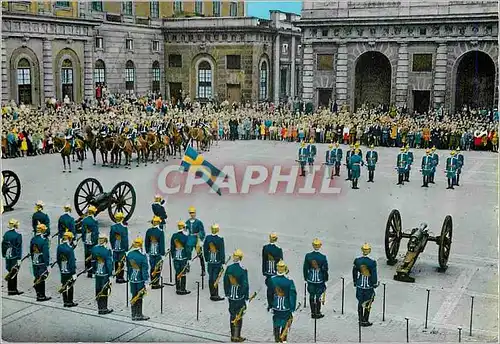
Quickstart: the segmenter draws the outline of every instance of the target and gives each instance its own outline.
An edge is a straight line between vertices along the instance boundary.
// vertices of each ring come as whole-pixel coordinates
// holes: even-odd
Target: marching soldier
[[[433,169],[430,178],[429,183],[434,184],[435,184],[434,179],[437,165],[438,167],[439,161],[439,157],[437,153],[436,152],[436,148],[434,145],[431,150],[431,156],[433,160]]]
[[[68,231],[72,233],[74,238],[76,235],[75,223],[75,219],[71,216],[71,212],[72,210],[71,205],[68,204],[63,207],[64,213],[64,214],[59,217],[58,222],[58,239],[61,243],[63,239],[63,235]]]
[[[433,161],[431,155],[431,151],[430,149],[426,149],[426,155],[422,157],[421,171],[422,173],[423,179],[423,183],[422,187],[428,187],[428,185],[432,171],[433,167]]]
[[[192,250],[188,246],[188,240],[189,236],[184,232],[185,228],[185,223],[180,220],[177,224],[178,228],[178,232],[173,234],[171,238],[171,242],[170,247],[173,259],[174,268],[176,275],[175,282],[176,280],[176,294],[181,295],[186,295],[192,292],[186,290],[187,279],[186,275],[189,271],[189,267],[191,258],[191,254]]]
[[[49,241],[45,233],[47,229],[45,224],[41,223],[37,225],[36,236],[33,237],[30,243],[30,252],[32,260],[34,279],[35,277],[35,283],[34,287],[37,294],[37,301],[41,302],[50,300],[52,298],[45,295],[45,281],[50,271]]]
[[[188,245],[191,252],[194,247],[200,260],[201,270],[201,276],[205,276],[205,260],[204,260],[202,248],[205,235],[204,227],[202,221],[196,218],[196,209],[190,206],[188,210],[190,217],[185,223],[189,236]]]
[[[368,170],[369,178],[367,182],[374,182],[373,177],[374,179],[374,174],[376,166],[376,164],[378,161],[378,154],[374,149],[374,145],[372,144],[369,151],[367,151],[365,158]]]
[[[401,152],[398,154],[397,159],[397,168],[396,168],[398,172],[398,181],[397,185],[404,185],[404,178],[406,173],[407,167],[407,156],[405,153],[405,147],[401,147]]]
[[[293,319],[292,313],[296,310],[296,306],[297,294],[294,282],[286,276],[288,269],[283,260],[280,260],[277,265],[277,276],[273,276],[268,287],[268,295],[271,290],[272,298],[268,302],[268,309],[273,309],[273,326],[275,342],[280,343],[286,342],[288,333]]]
[[[85,267],[87,270],[87,277],[92,279],[93,275],[91,257],[91,252],[93,247],[98,244],[99,230],[98,223],[95,218],[95,214],[97,210],[94,206],[90,205],[88,209],[88,213],[86,217],[82,220],[82,239],[84,243]]]
[[[334,159],[334,151],[333,144],[329,144],[328,146],[328,150],[326,151],[325,158],[326,171],[325,175],[326,175],[328,179],[333,179],[334,171],[333,167],[335,162]]]
[[[224,277],[224,286],[225,294],[228,299],[229,303],[231,338],[231,342],[242,342],[247,339],[241,336],[243,314],[247,307],[247,300],[249,300],[249,290],[248,271],[241,266],[241,261],[243,258],[243,252],[238,248],[233,254],[233,263],[227,267]]]
[[[46,226],[46,230],[44,233],[45,238],[50,236],[50,220],[47,214],[42,211],[44,209],[44,205],[43,201],[40,200],[36,202],[34,215],[33,213],[32,218],[32,224],[33,232],[36,233],[37,231],[37,225],[39,224],[43,224]]]
[[[464,157],[460,150],[460,147],[457,147],[456,151],[457,165],[456,181],[455,185],[460,187],[459,183],[461,171],[464,164]]]
[[[114,266],[116,277],[116,283],[120,284],[128,282],[124,278],[124,274],[125,270],[124,268],[126,253],[129,247],[128,229],[123,223],[124,215],[121,211],[115,214],[115,219],[116,223],[111,226],[110,233],[110,241],[113,252],[113,256]]]
[[[108,298],[110,291],[110,277],[112,277],[113,271],[113,259],[111,250],[107,247],[108,241],[107,236],[99,233],[98,244],[91,249],[93,270],[95,273],[95,290],[97,301],[99,314],[108,314],[114,311],[108,308]]]
[[[298,160],[301,172],[300,176],[305,176],[305,165],[308,159],[308,157],[309,153],[307,148],[305,142],[301,142],[301,145],[299,149],[298,156]]]
[[[308,152],[309,152],[307,160],[308,160],[309,169],[309,173],[312,173],[312,167],[314,164],[315,158],[317,153],[317,149],[315,145],[314,144],[314,140],[315,139],[311,138],[308,146],[307,147]]]
[[[341,148],[340,149],[338,141],[335,145],[334,154],[335,172],[334,176],[340,176],[340,170],[342,159],[343,152]]]
[[[410,173],[411,169],[411,166],[414,160],[414,157],[413,152],[410,151],[410,147],[407,145],[405,150],[407,158],[407,166],[408,166],[406,171],[404,181],[409,182]]]
[[[218,223],[211,226],[211,234],[207,235],[203,246],[204,252],[204,256],[208,265],[209,286],[210,294],[210,300],[215,301],[220,301],[225,299],[219,296],[219,292],[218,281],[216,282],[222,268],[222,266],[225,262],[225,246],[224,239],[218,235],[220,229]]]
[[[303,266],[303,276],[307,284],[307,290],[309,294],[309,300],[311,308],[311,318],[319,319],[325,317],[321,312],[321,297],[326,291],[326,283],[329,278],[327,257],[319,251],[323,243],[317,238],[313,240],[312,245],[314,250],[311,252],[306,254]]]
[[[63,285],[71,279],[76,280],[76,261],[73,247],[70,245],[74,237],[72,232],[67,231],[63,234],[62,238],[62,242],[57,248],[57,252],[56,257],[58,266],[59,266],[61,278],[61,284]],[[74,291],[74,287],[72,286],[62,293],[64,305],[64,307],[74,307],[78,305],[78,303],[73,302]]]
[[[363,256],[355,258],[352,272],[353,276],[353,284],[356,289],[356,297],[358,301],[358,317],[360,325],[364,327],[370,326],[373,324],[369,322],[369,316],[371,308],[375,295],[374,289],[378,287],[377,272],[377,262],[368,256],[371,251],[371,246],[366,243],[361,248]]]
[[[8,224],[9,230],[5,232],[3,237],[2,244],[2,255],[6,262],[5,266],[9,274],[15,273],[15,277],[9,276],[7,281],[8,285],[8,295],[20,295],[24,292],[17,290],[17,274],[15,271],[11,272],[17,265],[18,261],[22,259],[22,235],[15,230],[19,228],[19,220],[11,219]]]
[[[162,221],[161,220],[160,228],[163,230],[166,223],[167,215],[164,207],[163,206],[165,202],[165,200],[159,195],[155,195],[154,199],[154,203],[152,205],[152,211],[154,215],[160,217]]]
[[[276,245],[278,238],[277,234],[273,232],[269,236],[269,244],[264,245],[262,251],[262,274],[266,277],[265,283],[268,288],[267,291],[267,295],[268,305],[272,305],[273,293],[274,291],[270,288],[271,282],[271,278],[277,274],[276,268],[279,261],[283,259],[283,252],[281,248]]]
[[[354,153],[354,145],[351,145],[349,150],[346,153],[346,164],[348,175],[346,181],[349,180],[349,182],[352,178],[351,177],[350,159],[351,157]]]
[[[354,154],[351,155],[350,160],[351,179],[352,181],[352,189],[359,189],[358,186],[358,180],[360,176],[361,166],[361,165],[365,165],[360,154],[360,150],[359,148],[355,148]]]
[[[446,173],[448,182],[448,186],[447,189],[454,189],[454,184],[456,184],[456,174],[457,170],[458,162],[457,158],[455,157],[456,151],[452,150],[449,157],[447,158],[446,163]]]
[[[151,222],[153,227],[149,228],[146,233],[145,240],[145,244],[146,252],[149,256],[150,268],[150,273],[151,285],[152,289],[158,289],[163,288],[163,285],[160,285],[160,279],[162,268],[162,258],[165,254],[165,238],[164,231],[160,228],[162,220],[159,216],[154,216]],[[155,274],[153,277],[153,272]]]
[[[130,283],[130,291],[133,299],[138,298],[134,304],[131,304],[132,321],[143,321],[151,319],[147,316],[144,316],[142,312],[143,298],[147,289],[147,283],[149,275],[148,270],[148,264],[146,255],[142,253],[143,240],[141,237],[137,237],[133,242],[133,247],[127,254],[127,264],[128,280]]]

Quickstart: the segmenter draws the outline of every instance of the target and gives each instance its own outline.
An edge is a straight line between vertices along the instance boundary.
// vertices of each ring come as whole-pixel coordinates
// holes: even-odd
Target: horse
[[[170,139],[170,149],[175,160],[176,156],[177,150],[179,151],[179,158],[182,158],[182,147],[184,143],[183,136],[182,134],[178,132],[177,128],[176,128],[172,126],[172,128],[169,133]]]
[[[206,131],[202,128],[192,128],[189,130],[189,134],[192,140],[197,142],[196,143],[198,152],[200,149],[200,142],[202,151],[207,151],[210,149],[210,145],[211,135],[208,131]]]
[[[124,141],[120,134],[119,136],[113,137],[113,144],[110,150],[110,155],[111,163],[110,167],[112,168],[114,167],[118,168],[121,164],[121,153],[124,145]]]
[[[124,166],[129,169],[131,169],[131,164],[133,149],[134,149],[132,141],[129,137],[124,134],[119,137],[120,139],[117,143],[121,145],[120,149],[123,151],[125,158],[125,164]],[[121,153],[120,155],[120,164],[121,162]]]
[[[151,153],[152,160],[150,161],[152,162],[154,161],[155,153],[157,154],[157,164],[159,161],[159,155],[158,151],[160,148],[159,146],[160,142],[158,138],[156,133],[149,131],[146,135],[146,140],[148,147],[148,152],[146,156],[148,160],[149,156],[149,153]]]
[[[85,130],[86,136],[84,142],[85,140],[86,147],[87,147],[91,150],[93,157],[93,165],[96,165],[96,161],[97,143],[97,130],[95,130],[90,126],[86,126]]]
[[[168,161],[167,154],[168,156],[168,152],[170,149],[170,139],[167,135],[163,135],[158,133],[157,136],[158,140],[151,150],[152,154],[152,162],[154,159],[154,154],[156,151],[157,158],[156,163],[159,163],[160,158],[163,162],[164,162]]]
[[[147,141],[141,136],[143,135],[139,135],[135,140],[134,143],[134,147],[136,151],[137,155],[137,167],[139,167],[141,156],[146,167],[147,165],[147,161],[149,154],[149,150]]]
[[[113,149],[114,143],[114,138],[101,136],[98,141],[98,148],[101,153],[101,155],[103,163],[103,167],[107,165],[108,163],[108,152],[109,152]]]
[[[60,152],[63,162],[63,173],[66,172],[66,161],[67,159],[69,169],[68,173],[71,173],[71,161],[70,157],[71,153],[71,146],[70,142],[66,139],[61,137],[56,136],[54,139],[54,148],[59,154]],[[75,145],[74,150],[80,162],[80,167],[77,168],[83,170],[84,150],[84,142],[79,139],[75,139]]]

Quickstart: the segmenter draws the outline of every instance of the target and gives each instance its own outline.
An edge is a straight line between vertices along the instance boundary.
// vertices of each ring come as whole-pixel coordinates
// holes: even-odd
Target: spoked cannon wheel
[[[396,257],[398,253],[400,244],[402,237],[402,223],[400,214],[398,210],[394,208],[390,214],[387,221],[385,235],[385,251],[388,265],[394,265],[397,261]]]
[[[135,209],[136,203],[136,194],[135,190],[129,182],[123,181],[114,186],[110,194],[111,200],[110,205],[108,208],[109,215],[112,220],[115,221],[115,213],[121,212],[125,215],[124,220],[125,222],[130,219]]]
[[[440,267],[438,271],[442,272],[446,271],[451,248],[453,229],[452,217],[449,215],[447,215],[444,220],[441,232],[438,243],[439,246],[438,257]]]
[[[92,200],[98,195],[103,193],[103,187],[97,179],[93,178],[87,178],[80,183],[77,188],[74,195],[74,201],[75,209],[79,216],[82,216],[87,213],[88,208],[91,204]]]
[[[2,192],[4,199],[4,210],[7,211],[12,210],[14,205],[18,202],[21,192],[21,185],[19,177],[11,170],[3,170],[2,173],[3,182],[2,185]]]

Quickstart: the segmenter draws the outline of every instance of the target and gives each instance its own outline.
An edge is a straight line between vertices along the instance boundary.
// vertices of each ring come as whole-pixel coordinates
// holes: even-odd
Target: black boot
[[[398,174],[398,181],[397,185],[404,185],[403,180],[403,174]]]
[[[340,176],[340,166],[335,166],[335,176]]]
[[[78,306],[78,303],[76,303],[73,301],[74,293],[74,287],[72,287],[68,289],[68,303],[67,307],[74,307]]]
[[[273,327],[273,331],[275,342],[277,343],[281,342],[280,337],[280,328],[278,327]]]
[[[432,175],[428,178],[430,178],[429,183],[434,184],[435,184],[434,179],[434,175]]]
[[[313,320],[316,316],[316,311],[315,302],[314,298],[310,297],[309,300],[309,302],[311,310],[311,317]]]
[[[132,319],[133,321],[137,321],[137,301],[135,304],[131,305],[131,313]]]
[[[103,300],[103,314],[108,314],[113,312],[113,309],[109,309],[108,306],[108,297],[104,297],[102,298]]]
[[[181,295],[186,295],[191,293],[191,291],[186,290],[187,278],[188,277],[184,276],[181,279]]]
[[[150,317],[143,315],[142,310],[143,299],[139,299],[136,303],[137,308],[137,315],[136,320],[139,321],[146,321],[150,319]]]
[[[17,279],[18,275],[16,273],[16,276],[8,280],[10,281],[7,282],[11,282],[10,287],[8,287],[8,295],[20,295],[24,293],[24,292],[18,290],[17,287]]]
[[[224,297],[220,297],[219,294],[218,286],[219,285],[215,286],[214,287],[212,283],[213,290],[214,296],[213,294],[213,299],[211,298],[213,301],[221,301],[225,299]]]
[[[459,184],[460,174],[457,174],[456,176],[456,180],[455,185],[457,186],[461,186]]]
[[[369,318],[370,310],[367,308],[365,308],[364,311],[364,325],[365,327],[372,326],[373,324],[369,322]]]
[[[352,181],[352,189],[357,189],[355,187],[355,183],[354,179],[350,180]]]
[[[242,337],[241,338],[242,323],[242,319],[240,319],[238,323],[235,326],[235,338],[236,342],[242,342],[246,340],[246,338]]]
[[[45,281],[43,281],[39,283],[39,296],[37,296],[37,301],[38,301],[42,302],[47,301],[51,299],[51,297],[47,297],[45,294]]]
[[[316,318],[319,319],[323,318],[324,316],[325,315],[321,313],[321,301],[318,300],[316,303]]]
[[[363,306],[362,308],[362,306],[358,304],[358,321],[361,326],[363,326],[364,322]]]
[[[203,278],[206,274],[205,260],[204,259],[203,253],[201,253],[199,258],[200,260],[201,271],[201,275]]]
[[[235,327],[232,321],[234,320],[232,319],[230,319],[230,324],[231,338],[231,342],[236,342],[235,337]]]
[[[179,280],[176,276],[175,280],[176,292],[176,294],[181,295],[181,285],[180,278]]]
[[[69,307],[67,306],[68,304],[68,292],[66,291],[62,293],[63,303],[64,307]]]
[[[354,189],[359,189],[358,184],[358,178],[355,178],[354,181]]]

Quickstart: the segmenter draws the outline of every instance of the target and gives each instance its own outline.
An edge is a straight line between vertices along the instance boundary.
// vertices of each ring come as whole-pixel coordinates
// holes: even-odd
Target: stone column
[[[296,57],[296,41],[295,36],[292,36],[291,45],[291,55],[290,53],[291,58],[291,62],[290,81],[290,99],[293,101],[295,97],[296,93],[295,85],[296,85],[295,75],[296,71],[295,72],[296,66],[296,61],[295,63]]]
[[[5,43],[6,45],[6,40],[2,37],[1,44],[1,66],[2,70],[1,75],[2,81],[1,79],[2,93],[2,99],[5,103],[6,102],[10,101],[9,94],[10,87],[9,86],[7,81],[8,79],[8,73],[9,69],[7,65],[7,57],[6,48]]]
[[[336,65],[336,73],[335,96],[335,100],[339,108],[339,111],[343,104],[348,104],[348,87],[347,68],[348,56],[347,47],[345,43],[341,43],[338,48],[337,52]]]
[[[314,61],[314,56],[313,51],[312,44],[303,44],[303,76],[302,80],[303,90],[302,98],[305,103],[314,102],[313,85]]]
[[[279,91],[280,85],[279,81],[280,71],[280,56],[281,50],[280,37],[278,33],[275,40],[274,63],[274,83],[273,81],[274,86],[273,89],[274,93],[273,102],[276,104],[280,103],[279,102]]]
[[[445,106],[446,87],[447,69],[447,44],[443,42],[438,45],[435,64],[434,82],[433,89],[433,101],[434,109],[438,109]]]
[[[93,42],[87,39],[84,43],[84,64],[83,68],[84,76],[84,99],[91,99],[94,97],[93,76]]]
[[[44,99],[41,100],[41,103],[45,103],[46,98],[51,98],[56,96],[56,93],[54,87],[55,82],[54,78],[53,65],[52,40],[47,38],[43,40],[43,75],[44,95]]]
[[[400,43],[398,52],[398,56],[396,76],[396,106],[400,107],[407,104],[408,90],[408,78],[409,64],[408,47],[407,43]]]

